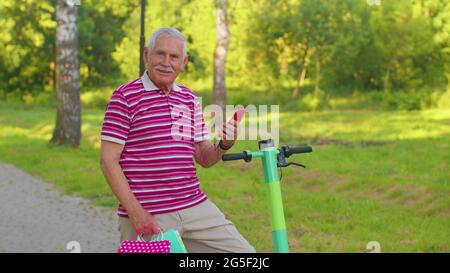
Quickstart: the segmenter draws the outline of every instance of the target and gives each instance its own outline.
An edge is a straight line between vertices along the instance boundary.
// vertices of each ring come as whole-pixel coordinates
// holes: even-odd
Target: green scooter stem
[[[268,187],[269,207],[270,219],[272,230],[272,239],[274,252],[279,253],[288,253],[289,251],[288,241],[284,213],[280,184],[277,166],[277,155],[279,154],[279,150],[274,147],[266,147],[257,152],[245,151],[253,158],[261,157],[263,166],[265,181]]]

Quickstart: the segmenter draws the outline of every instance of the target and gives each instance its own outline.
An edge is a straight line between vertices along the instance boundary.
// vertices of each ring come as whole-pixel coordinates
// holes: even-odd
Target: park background
[[[162,26],[177,27],[188,40],[190,64],[177,81],[191,88],[203,99],[203,106],[214,103],[215,52],[218,41],[216,30],[224,26],[228,29],[225,83],[226,103],[233,105],[280,105],[280,144],[310,144],[314,153],[291,158],[306,165],[306,169],[292,167],[283,169],[282,188],[291,252],[364,252],[369,241],[379,241],[382,252],[450,252],[450,2],[435,0],[349,0],[223,1],[203,0],[155,1],[146,2],[145,25],[146,42],[155,29]],[[77,148],[50,142],[55,125],[57,104],[55,39],[57,26],[55,1],[2,0],[0,7],[0,161],[13,164],[43,180],[53,183],[64,193],[89,198],[98,204],[115,210],[116,202],[99,169],[99,134],[106,103],[117,86],[139,76],[140,0],[97,1],[82,0],[77,7],[78,68],[81,103],[81,142]],[[197,168],[202,188],[258,251],[271,252],[271,233],[262,168],[257,162],[221,162],[209,169]],[[256,149],[258,141],[239,141],[230,152]],[[225,25],[215,20],[224,10],[227,14]]]

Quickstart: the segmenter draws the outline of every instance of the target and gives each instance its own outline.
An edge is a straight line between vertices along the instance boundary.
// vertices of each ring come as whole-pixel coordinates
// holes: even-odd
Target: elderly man
[[[201,190],[197,176],[194,161],[206,168],[215,164],[234,143],[236,135],[229,132],[236,128],[236,123],[228,123],[224,128],[226,137],[216,145],[212,144],[209,139],[199,101],[195,94],[188,88],[175,83],[175,79],[187,64],[187,46],[183,35],[175,28],[160,28],[153,33],[147,46],[143,52],[147,70],[141,77],[118,87],[114,92],[107,106],[101,133],[101,167],[108,183],[120,203],[118,208],[120,240],[135,240],[138,234],[146,234],[147,238],[165,229],[173,228],[179,231],[188,252],[255,252],[254,248],[245,240],[235,227]],[[180,127],[189,129],[179,132]]]

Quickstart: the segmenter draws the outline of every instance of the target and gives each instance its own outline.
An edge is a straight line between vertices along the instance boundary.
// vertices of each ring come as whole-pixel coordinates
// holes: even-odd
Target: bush
[[[309,111],[314,111],[326,109],[330,107],[329,100],[329,96],[323,90],[319,89],[311,93],[309,93],[305,95],[299,100],[298,105],[298,106],[300,110]]]
[[[90,108],[105,109],[106,106],[113,93],[115,88],[113,87],[103,87],[103,88],[84,91],[81,95],[81,100],[82,106],[86,108]]]
[[[396,92],[385,92],[383,96],[383,102],[387,109],[398,110],[421,110],[421,103],[422,97],[414,91],[398,91]]]
[[[53,93],[49,90],[45,90],[41,92],[33,94],[29,93],[25,94],[22,98],[23,103],[25,107],[50,107],[55,108],[56,106],[56,94]]]
[[[450,85],[445,92],[441,94],[437,96],[439,97],[436,100],[436,107],[443,109],[450,109]]]
[[[406,111],[421,110],[436,107],[441,93],[436,91],[434,92],[428,89],[414,90],[401,90],[386,92],[371,92],[368,96],[368,103],[372,106],[379,105],[379,108],[386,110],[408,110]]]
[[[115,88],[106,87],[102,87],[104,88],[88,90],[81,93],[80,97],[81,103],[83,108],[88,108],[105,109],[106,105],[108,102]],[[35,95],[29,94],[24,95],[22,98],[23,105],[26,107],[47,107],[56,108],[57,103],[56,100],[56,95],[51,93],[47,91],[43,91]],[[15,96],[10,96],[6,99],[9,101],[20,100]]]

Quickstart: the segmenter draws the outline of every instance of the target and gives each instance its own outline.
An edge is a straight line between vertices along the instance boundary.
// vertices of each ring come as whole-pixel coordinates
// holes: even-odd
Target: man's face
[[[145,48],[144,55],[146,59],[146,63],[150,78],[158,87],[166,86],[168,87],[172,85],[180,72],[182,71],[187,61],[187,58],[183,58],[183,42],[178,38],[162,35],[156,41],[153,49],[149,57],[147,48]]]

